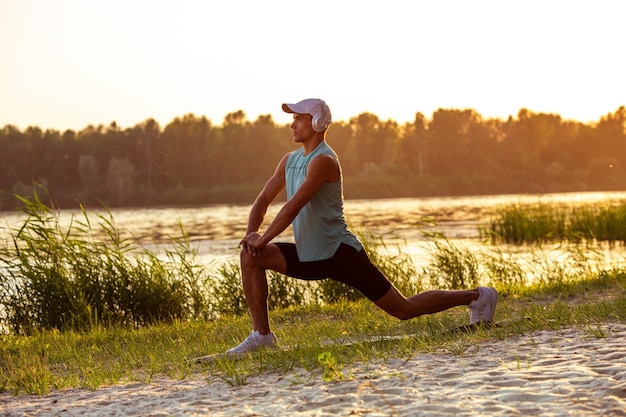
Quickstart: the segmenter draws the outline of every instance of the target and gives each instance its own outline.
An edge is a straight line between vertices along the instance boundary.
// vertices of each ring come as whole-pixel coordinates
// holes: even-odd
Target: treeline
[[[401,125],[392,120],[380,120],[375,114],[363,113],[347,121],[336,121],[330,127],[327,138],[341,158],[346,186],[346,198],[367,198],[621,190],[626,189],[626,108],[622,106],[593,123],[565,120],[556,114],[537,113],[524,109],[506,120],[483,117],[474,110],[438,109],[429,120],[418,112],[413,122]],[[14,194],[29,196],[39,186],[45,188],[59,207],[94,206],[174,206],[219,203],[250,203],[285,153],[296,148],[288,125],[277,125],[268,114],[250,122],[241,110],[227,115],[221,125],[214,125],[209,119],[190,114],[174,120],[163,128],[152,118],[124,130],[114,122],[108,126],[89,126],[78,132],[71,130],[63,132],[30,127],[23,131],[9,124],[0,130],[0,210],[13,209],[17,203]]]

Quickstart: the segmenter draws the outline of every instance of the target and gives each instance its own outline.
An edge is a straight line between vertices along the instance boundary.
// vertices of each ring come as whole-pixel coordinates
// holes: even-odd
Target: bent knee
[[[243,250],[240,253],[240,262],[242,268],[255,268],[272,270],[283,273],[286,268],[286,262],[281,252],[276,247],[267,245],[258,255],[253,255]]]
[[[415,317],[415,314],[407,310],[399,309],[384,309],[386,313],[400,320],[408,320]]]
[[[242,249],[240,252],[240,263],[242,268],[259,266],[260,256],[255,256],[249,253]]]

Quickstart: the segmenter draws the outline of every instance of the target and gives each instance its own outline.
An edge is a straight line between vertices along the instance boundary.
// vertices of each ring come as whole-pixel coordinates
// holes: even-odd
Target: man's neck
[[[320,143],[324,142],[324,136],[322,135],[317,135],[310,141],[309,141],[302,143],[303,148],[304,150],[304,154],[307,155],[318,147]]]

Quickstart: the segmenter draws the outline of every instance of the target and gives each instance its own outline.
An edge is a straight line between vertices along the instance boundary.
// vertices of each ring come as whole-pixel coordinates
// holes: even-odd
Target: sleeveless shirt
[[[362,250],[362,245],[358,238],[348,229],[343,210],[342,177],[340,168],[339,180],[331,183],[325,182],[308,203],[299,212],[292,224],[299,261],[306,262],[327,259],[332,257],[342,242],[358,250]],[[285,177],[288,200],[293,196],[305,179],[309,163],[316,157],[320,155],[330,155],[339,163],[337,155],[324,140],[309,154],[305,156],[303,147],[289,154],[285,170]]]

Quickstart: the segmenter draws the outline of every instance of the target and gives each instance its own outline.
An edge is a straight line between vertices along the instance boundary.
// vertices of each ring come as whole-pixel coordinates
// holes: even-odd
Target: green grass
[[[535,330],[554,329],[572,325],[595,330],[603,322],[626,322],[626,272],[608,272],[591,279],[568,283],[520,288],[502,295],[497,312],[497,320],[531,317],[506,327],[485,330],[472,334],[449,335],[446,330],[465,323],[468,314],[465,308],[453,309],[434,315],[403,322],[391,318],[375,308],[368,301],[362,300],[311,307],[306,306],[275,311],[272,315],[272,323],[282,345],[295,347],[289,350],[264,351],[239,360],[225,359],[206,365],[190,364],[190,358],[210,353],[222,352],[240,341],[249,331],[249,319],[245,316],[222,317],[213,321],[195,321],[152,325],[136,329],[117,327],[102,327],[85,332],[45,330],[27,336],[3,335],[0,344],[0,390],[15,393],[31,393],[43,395],[54,389],[77,387],[92,389],[105,385],[137,381],[147,383],[162,375],[176,380],[191,377],[205,377],[209,382],[220,380],[232,385],[245,384],[249,378],[263,373],[278,372],[294,379],[349,379],[349,373],[344,371],[350,364],[385,361],[390,358],[408,358],[418,354],[443,350],[460,354],[481,341],[502,339]],[[328,344],[322,342],[365,337],[366,341],[348,346],[340,343]],[[408,335],[399,340],[383,340],[380,336]]]
[[[601,337],[598,324],[611,321],[626,322],[626,268],[620,264],[606,264],[601,249],[576,239],[551,245],[533,245],[518,251],[516,247],[481,245],[479,250],[435,234],[428,236],[432,262],[418,270],[402,252],[378,251],[385,243],[381,237],[364,233],[360,236],[373,262],[407,295],[435,287],[453,289],[485,285],[496,286],[501,296],[496,318],[501,320],[531,317],[508,326],[453,336],[446,331],[467,322],[467,308],[456,308],[434,315],[401,322],[383,313],[356,292],[332,281],[306,282],[291,280],[279,274],[269,274],[272,324],[282,344],[293,349],[263,352],[238,360],[222,359],[208,365],[190,364],[189,358],[224,351],[241,341],[251,329],[240,281],[240,270],[236,261],[220,265],[200,265],[182,227],[171,251],[157,255],[121,239],[111,214],[93,216],[84,210],[67,228],[61,227],[57,211],[38,200],[23,202],[27,220],[13,231],[13,240],[0,250],[0,320],[5,331],[0,336],[0,392],[46,394],[52,390],[77,387],[95,389],[102,386],[133,381],[148,382],[163,376],[176,379],[198,376],[235,385],[245,384],[251,376],[278,371],[297,382],[319,377],[323,380],[350,378],[349,365],[443,350],[460,354],[483,340],[501,339],[530,331],[578,325]],[[603,221],[608,231],[620,225],[618,216],[602,215]],[[356,338],[363,341],[347,346],[339,341]],[[383,338],[394,335],[407,335],[394,341]]]
[[[156,322],[164,322],[195,317],[208,316],[208,301],[206,295],[204,268],[200,266],[181,226],[181,237],[174,237],[172,249],[160,254],[134,246],[130,240],[122,239],[111,214],[89,213],[85,210],[72,218],[69,226],[62,226],[59,211],[42,203],[39,199],[31,201],[22,198],[26,219],[11,231],[13,240],[0,250],[0,323],[14,332],[27,334],[38,329],[76,330],[93,328],[99,325],[125,325],[137,327]]]
[[[558,241],[583,242],[606,242],[612,245],[619,244],[623,245],[626,241],[626,202],[611,202],[580,206],[566,207],[546,204],[528,205],[517,204],[500,209],[494,214],[488,225],[482,232],[483,236],[489,237],[495,242],[502,242],[516,244],[528,244]]]

